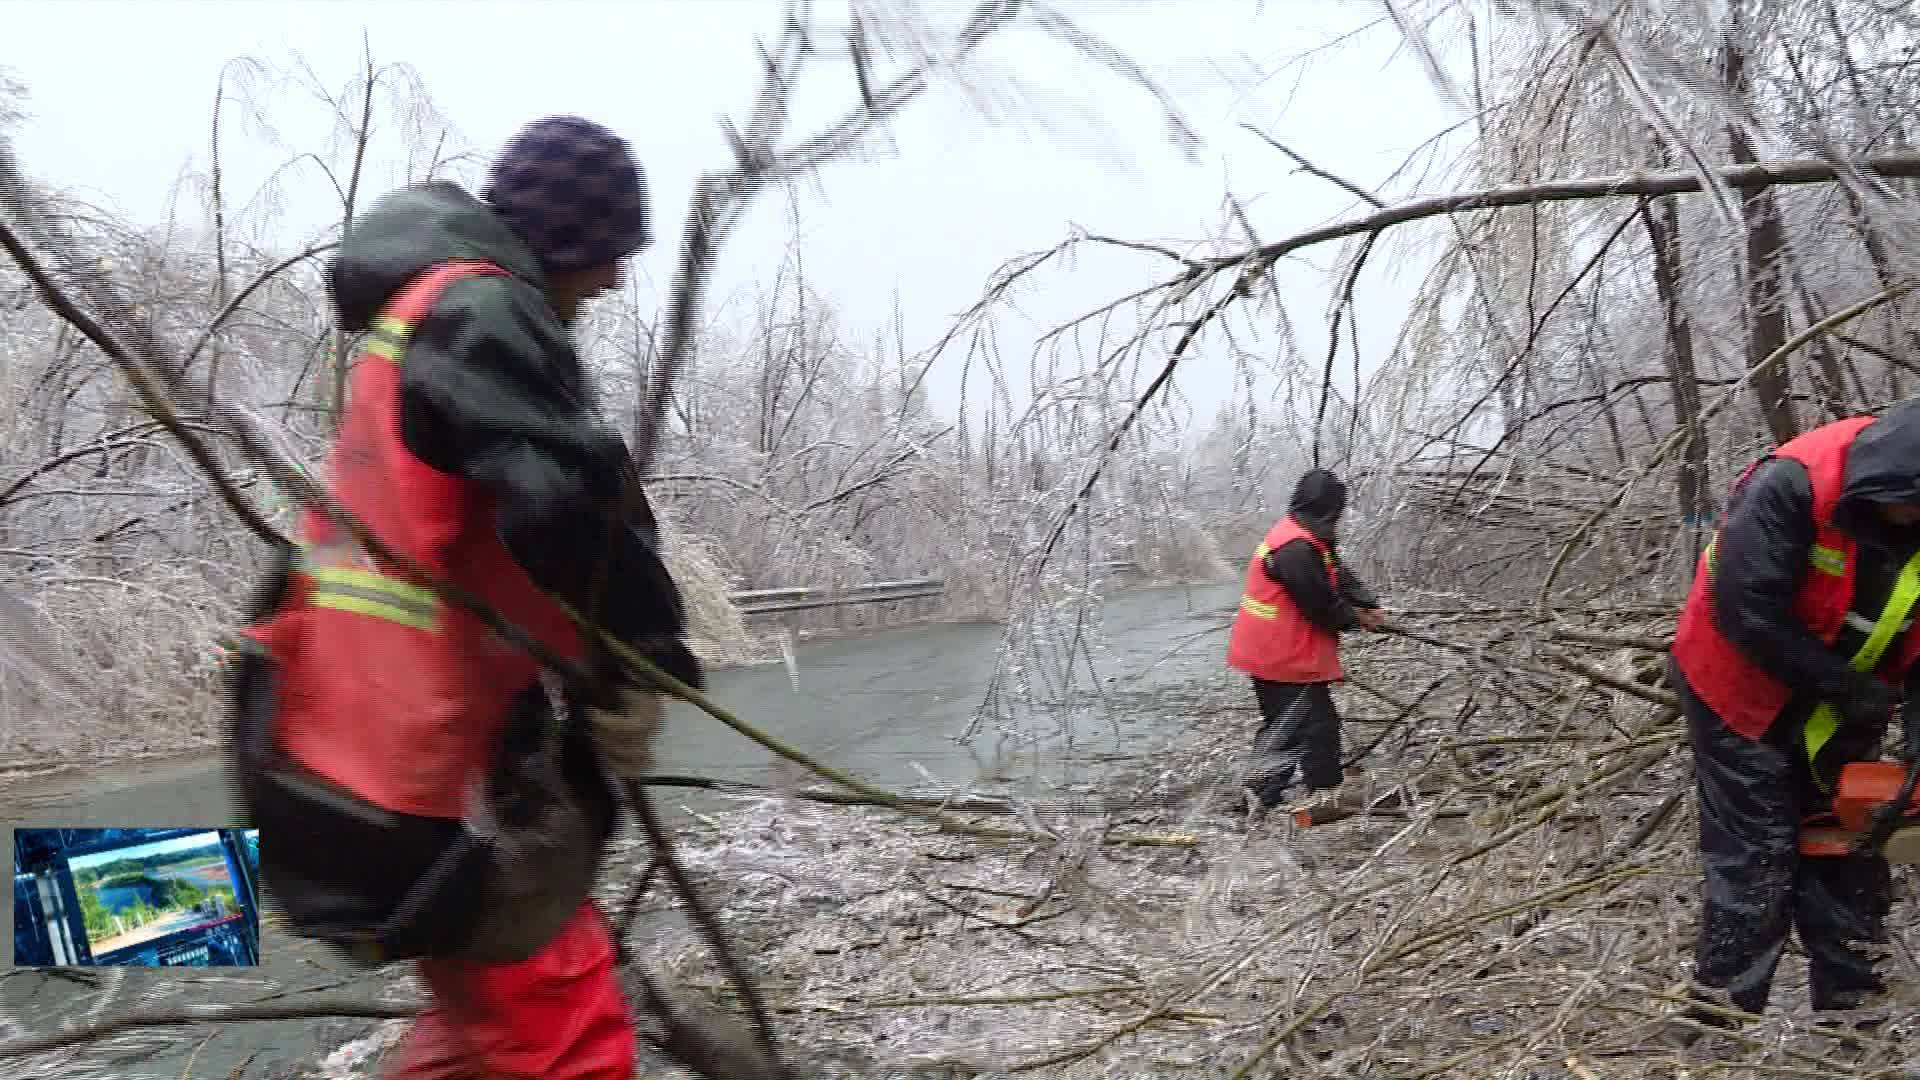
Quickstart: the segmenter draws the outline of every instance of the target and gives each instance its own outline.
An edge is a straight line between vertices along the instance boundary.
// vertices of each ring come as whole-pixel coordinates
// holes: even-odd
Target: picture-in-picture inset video
[[[259,920],[257,911],[258,839],[256,830],[205,828],[16,828],[14,958],[15,966],[250,966],[258,963]]]

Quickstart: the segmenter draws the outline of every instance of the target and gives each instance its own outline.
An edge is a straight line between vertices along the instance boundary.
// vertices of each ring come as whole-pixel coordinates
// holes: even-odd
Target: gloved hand
[[[1903,697],[1901,692],[1875,678],[1867,677],[1855,685],[1844,701],[1837,703],[1844,718],[1850,724],[1872,727],[1879,730],[1889,720],[1894,709],[1902,705]]]
[[[664,720],[664,696],[655,691],[632,688],[624,688],[617,692],[618,705],[611,707],[588,706],[586,712],[591,724],[595,743],[608,772],[619,779],[636,779],[645,775],[652,766],[652,744]]]

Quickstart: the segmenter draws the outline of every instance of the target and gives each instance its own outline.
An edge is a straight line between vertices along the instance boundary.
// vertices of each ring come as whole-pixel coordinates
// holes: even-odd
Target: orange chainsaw
[[[1920,785],[1920,756],[1911,764],[1888,760],[1852,762],[1842,766],[1835,787],[1831,810],[1803,822],[1798,849],[1803,856],[1836,857],[1882,852],[1891,864],[1920,864],[1920,800],[1916,800],[1916,787]]]

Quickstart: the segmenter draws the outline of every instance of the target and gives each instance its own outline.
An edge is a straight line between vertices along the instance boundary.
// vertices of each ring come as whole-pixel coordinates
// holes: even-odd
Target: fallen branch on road
[[[1622,635],[1583,631],[1563,627],[1552,630],[1551,636],[1556,640],[1593,645],[1629,648],[1652,652],[1666,652],[1671,646],[1671,640],[1640,635]]]
[[[652,775],[641,781],[645,786],[687,788],[750,796],[783,797],[837,806],[869,806],[896,810],[899,803],[923,809],[963,813],[1009,814],[1030,810],[1041,815],[1092,815],[1129,813],[1151,808],[1150,803],[1134,800],[1097,800],[1022,802],[998,796],[967,794],[939,795],[895,795],[897,803],[879,800],[853,792],[818,787],[791,789],[734,780],[684,775]]]
[[[1613,675],[1592,666],[1557,653],[1548,653],[1544,656],[1549,662],[1582,676],[1599,685],[1672,709],[1676,709],[1680,706],[1677,696],[1669,692],[1650,688],[1628,679]]]
[[[280,1021],[340,1018],[377,1019],[398,1019],[410,1017],[417,1013],[416,1006],[349,1000],[285,1005],[243,1004],[219,1005],[183,1005],[172,1009],[130,1013],[104,1018],[57,1031],[0,1042],[0,1059],[44,1052],[146,1028],[182,1026],[205,1023]]]

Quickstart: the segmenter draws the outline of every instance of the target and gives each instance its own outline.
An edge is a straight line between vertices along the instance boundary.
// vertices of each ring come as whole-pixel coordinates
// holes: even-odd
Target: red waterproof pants
[[[633,1080],[635,1065],[632,1024],[615,975],[612,934],[600,913],[589,901],[547,946],[533,957],[516,963],[488,966],[445,960],[422,960],[417,968],[432,992],[432,1006],[414,1021],[384,1074],[393,1080]]]

